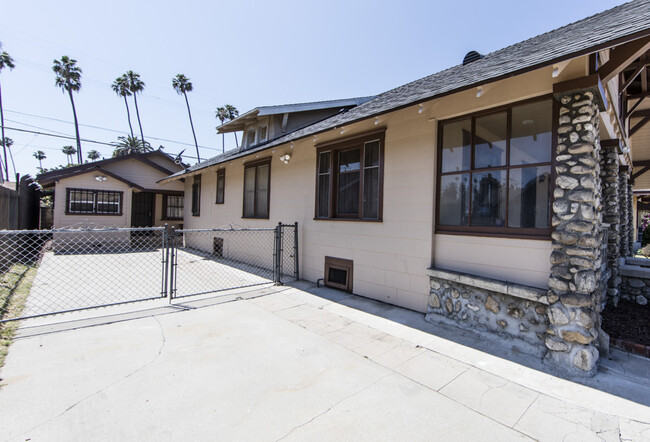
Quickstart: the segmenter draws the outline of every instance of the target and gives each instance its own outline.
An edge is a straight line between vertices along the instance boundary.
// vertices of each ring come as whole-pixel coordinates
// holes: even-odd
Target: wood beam
[[[643,118],[649,116],[650,116],[650,109],[646,109],[644,110],[636,111],[630,115],[630,118]]]
[[[648,95],[647,93],[646,93],[642,95],[638,100],[632,107],[628,109],[628,115],[631,115],[635,113],[635,111],[637,108],[644,100]]]
[[[645,76],[645,73],[646,65],[642,65],[637,68],[636,69],[631,76],[626,79],[620,91],[620,93],[622,93],[626,91],[626,90],[629,86],[637,77],[637,76],[643,72]]]
[[[610,51],[610,59],[598,70],[601,80],[605,84],[615,77],[637,59],[650,49],[650,37],[645,37],[626,44],[621,45]]]
[[[643,117],[634,127],[630,128],[629,135],[629,137],[632,137],[635,133],[649,122],[650,122],[650,115]]]
[[[636,161],[633,163],[633,167],[643,167],[650,166],[650,160],[639,160],[641,161]]]
[[[650,170],[650,165],[644,167],[639,171],[637,172],[632,175],[632,180],[633,182],[639,177]]]

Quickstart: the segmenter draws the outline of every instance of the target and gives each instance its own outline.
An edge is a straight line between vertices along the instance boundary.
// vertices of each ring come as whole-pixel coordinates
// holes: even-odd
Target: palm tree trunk
[[[183,94],[185,98],[188,111],[189,118],[192,130],[196,148],[198,162],[200,162],[201,161],[199,151],[198,145],[192,120],[190,108],[189,103],[187,96],[185,92],[183,92]]]
[[[133,95],[136,109],[136,113],[139,126],[141,135],[142,143],[143,141],[143,147],[145,142],[139,113],[139,109],[137,103],[137,93],[134,92]]]
[[[1,86],[0,88],[0,118],[1,134],[2,138],[1,139],[3,147],[4,159],[4,168],[5,178],[8,182],[9,179],[8,174],[8,163],[7,152],[6,147],[4,141],[5,140],[4,121],[2,103]],[[0,169],[0,175],[3,173]]]
[[[39,159],[39,167],[41,170],[41,172],[43,168],[42,167],[42,161],[43,160]]]
[[[132,126],[130,118],[130,112],[126,95],[124,95],[125,104],[127,113],[128,122],[130,129],[131,137],[134,138],[134,135]]]
[[[73,97],[71,89],[68,89],[69,95],[71,101],[73,113],[75,128],[76,133],[77,151],[77,156],[78,164],[82,164],[83,160],[81,145],[80,138],[78,123]]]

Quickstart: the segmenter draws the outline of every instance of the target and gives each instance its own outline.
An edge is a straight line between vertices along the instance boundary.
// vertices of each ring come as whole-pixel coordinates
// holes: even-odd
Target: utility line
[[[25,116],[37,118],[70,124],[74,124],[73,122],[52,117],[43,116],[5,109],[6,112],[12,113]],[[126,132],[113,129],[92,125],[79,123],[79,126],[85,127],[117,133],[123,134]],[[188,143],[168,139],[150,136],[146,138],[159,141],[163,141],[192,147],[196,145]],[[199,145],[200,148],[218,151],[222,149],[207,146]],[[42,128],[38,127],[38,128],[56,133],[61,133],[54,130]],[[29,126],[29,124],[12,121],[12,122]],[[30,126],[34,128],[38,126]]]

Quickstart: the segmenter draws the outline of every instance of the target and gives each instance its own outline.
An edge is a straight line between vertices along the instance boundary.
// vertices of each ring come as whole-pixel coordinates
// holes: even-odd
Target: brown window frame
[[[365,133],[317,146],[316,165],[316,184],[315,197],[314,220],[341,221],[382,222],[383,216],[384,159],[385,145],[385,127],[374,131]],[[338,214],[337,210],[338,192],[337,185],[339,173],[338,152],[360,148],[359,189],[359,207],[356,214]],[[365,167],[365,144],[379,140],[378,193],[378,218],[365,218],[363,212],[364,178],[364,171],[371,166]],[[320,203],[319,186],[319,179],[320,175],[329,175],[329,188],[328,217],[320,216],[318,211]],[[330,152],[330,168],[328,173],[320,173],[320,163],[321,153]]]
[[[181,192],[177,193],[166,193],[162,194],[162,207],[161,220],[183,220],[183,215],[182,215],[184,208],[184,194]],[[182,202],[183,204],[181,207],[181,217],[171,217],[167,216],[168,200],[169,196],[179,197],[183,198]]]
[[[439,121],[437,129],[436,200],[435,215],[435,233],[459,235],[548,240],[553,230],[552,223],[552,207],[554,200],[554,194],[553,189],[556,176],[555,170],[559,108],[558,101],[551,95],[546,95],[516,102],[510,104]],[[465,173],[469,174],[497,170],[506,170],[506,194],[505,198],[506,210],[505,218],[507,226],[509,205],[509,184],[510,170],[545,165],[550,166],[550,177],[548,201],[549,219],[549,227],[544,229],[532,228],[527,228],[480,226],[458,226],[440,225],[440,204],[441,180],[443,176]],[[512,133],[511,120],[512,109],[519,106],[541,101],[551,101],[551,153],[549,162],[510,166],[510,142]],[[486,168],[474,168],[474,134],[476,118],[499,113],[507,110],[506,165]],[[465,171],[442,172],[443,134],[443,125],[467,119],[471,119],[471,161],[470,168]],[[470,197],[468,218],[471,224],[471,186],[469,191]]]
[[[270,206],[271,184],[271,156],[260,160],[245,164],[244,168],[243,185],[243,195],[242,218],[253,219],[269,219],[270,215]],[[267,214],[258,214],[257,202],[257,198],[255,193],[253,204],[254,202],[254,216],[245,216],[246,200],[246,182],[245,178],[247,169],[255,168],[255,192],[257,192],[257,187],[258,173],[257,168],[264,165],[268,165],[267,192]]]
[[[191,202],[191,208],[192,216],[200,216],[201,188],[201,174],[194,176],[192,187]]]
[[[216,189],[215,204],[224,204],[225,198],[225,169],[221,169],[216,172]],[[220,177],[222,180],[221,199],[220,196],[220,191],[219,187]]]
[[[101,189],[68,188],[66,188],[66,202],[65,215],[72,215],[95,216],[122,216],[123,214],[124,191],[117,191]],[[70,208],[71,201],[70,196],[72,191],[77,192],[87,192],[91,194],[93,198],[92,205],[93,203],[93,211],[71,211]],[[108,212],[97,212],[97,197],[99,192],[119,195],[118,212],[114,213]]]

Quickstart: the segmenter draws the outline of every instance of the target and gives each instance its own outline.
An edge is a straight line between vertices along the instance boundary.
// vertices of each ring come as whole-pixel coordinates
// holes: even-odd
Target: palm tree
[[[128,104],[127,97],[133,95],[129,89],[128,82],[126,75],[122,75],[113,82],[111,86],[114,92],[119,96],[124,98],[126,108],[129,127],[130,129],[131,137],[134,138],[134,135],[130,117],[130,112]]]
[[[227,104],[224,106],[227,112],[228,120],[232,120],[238,117],[239,113],[237,109],[234,106]],[[238,146],[238,142],[236,132],[233,132],[235,137],[236,145],[237,148]]]
[[[76,150],[78,163],[81,164],[83,160],[78,123],[72,92],[78,92],[82,86],[80,81],[82,70],[76,65],[77,61],[66,56],[63,56],[60,61],[58,60],[54,60],[53,70],[56,75],[55,85],[61,87],[64,94],[67,90],[72,105],[76,134],[77,148]]]
[[[11,56],[5,51],[0,51],[0,71],[5,68],[13,69],[15,67],[14,62]],[[0,112],[1,140],[5,140],[4,121],[2,103],[1,86],[0,89]],[[8,161],[7,152],[6,148],[3,142],[4,162],[4,168],[5,176],[6,180],[9,180],[8,171]],[[0,50],[2,47],[0,43]],[[0,174],[1,176],[1,169]]]
[[[67,156],[68,165],[72,165],[72,156],[76,154],[77,150],[72,146],[68,145],[62,148],[62,152]]]
[[[153,149],[149,143],[140,139],[136,137],[130,137],[118,136],[118,142],[112,143],[114,147],[113,156],[114,157],[131,154],[132,153],[145,153],[153,151]]]
[[[144,141],[144,137],[141,123],[137,101],[137,94],[142,92],[145,86],[145,84],[140,78],[139,74],[129,70],[124,75],[128,89],[133,95],[136,109],[136,113],[140,130],[141,136],[141,140]]]
[[[224,123],[228,118],[228,112],[225,107],[218,107],[216,110],[216,119],[217,117],[220,121],[222,126]],[[222,153],[226,152],[225,151],[225,133],[222,133]]]
[[[42,162],[43,159],[46,159],[46,156],[44,152],[39,150],[35,152],[34,151],[33,155],[39,162],[39,168],[41,172],[43,171]]]
[[[101,154],[96,150],[92,150],[87,153],[87,158],[92,161],[94,161],[100,158],[101,156]]]
[[[184,95],[188,111],[189,118],[192,130],[196,148],[198,162],[201,162],[199,151],[199,149],[193,125],[189,103],[187,95],[187,92],[191,92],[193,88],[192,84],[186,76],[182,74],[177,74],[177,76],[172,79],[172,85],[174,89],[179,95],[182,94]]]

